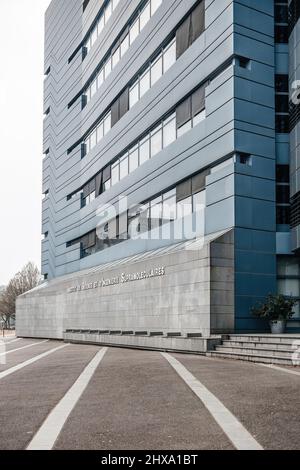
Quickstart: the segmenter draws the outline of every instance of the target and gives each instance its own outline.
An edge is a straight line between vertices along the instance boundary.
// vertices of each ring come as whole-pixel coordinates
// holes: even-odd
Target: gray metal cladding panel
[[[50,113],[44,120],[44,150],[51,148],[43,174],[43,188],[50,191],[47,209],[43,211],[43,225],[51,234],[51,245],[48,250],[49,266],[55,266],[56,253],[75,232],[83,233],[94,225],[94,214],[90,208],[80,211],[77,203],[67,204],[66,195],[75,190],[141,134],[143,130],[149,127],[175,104],[175,99],[181,99],[233,52],[230,26],[232,22],[232,2],[219,2],[215,13],[218,27],[211,27],[149,92],[116,126],[92,154],[82,162],[77,148],[67,157],[66,151],[93,123],[165,39],[196,1],[165,1],[131,47],[126,56],[113,71],[87,108],[83,112],[77,102],[68,110],[67,105],[81,88],[107,52],[132,13],[141,2],[136,1],[128,2],[121,0],[114,13],[88,56],[82,64],[80,50],[69,65],[68,59],[80,43],[101,6],[99,2],[91,1],[82,16],[82,2],[53,0],[46,14],[45,53],[45,70],[50,66],[51,70],[45,81],[45,109],[50,108]],[[144,197],[151,196],[151,186],[153,192],[163,189],[163,174],[158,161],[138,170],[136,175],[130,175],[126,181],[120,183],[118,191],[113,190],[109,198],[116,198],[118,194],[136,186],[136,198],[141,200],[143,191],[138,189],[139,181],[149,181]],[[163,157],[167,165],[165,174],[169,185],[203,166],[205,161],[197,164],[191,155],[190,164],[184,166],[182,158],[190,140],[183,137],[177,152],[168,148]],[[232,131],[229,126],[223,137],[210,131],[210,142],[220,141],[220,147],[224,145],[224,137]],[[223,156],[216,148],[211,154],[210,160]],[[212,5],[208,2],[207,18],[212,18]],[[232,150],[232,138],[228,139],[228,151]],[[200,131],[198,139],[203,139],[205,133]],[[221,123],[222,127],[226,123],[226,118]],[[56,274],[51,270],[50,277]],[[193,139],[197,145],[197,136]],[[153,186],[153,177],[157,182]],[[57,234],[63,234],[63,239]]]

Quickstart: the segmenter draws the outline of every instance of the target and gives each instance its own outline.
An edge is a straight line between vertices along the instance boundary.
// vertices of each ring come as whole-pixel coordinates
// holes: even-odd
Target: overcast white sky
[[[42,122],[43,116],[43,53],[44,31],[44,13],[51,0],[0,0],[0,50],[1,54],[0,79],[0,141],[1,145],[0,162],[0,285],[5,284],[28,261],[33,261],[40,267],[41,219]]]

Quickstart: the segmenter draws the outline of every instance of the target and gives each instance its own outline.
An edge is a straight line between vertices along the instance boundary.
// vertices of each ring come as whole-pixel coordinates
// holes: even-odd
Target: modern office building
[[[300,1],[266,0],[52,0],[46,15],[44,121],[42,272],[46,283],[20,298],[18,302],[17,327],[21,335],[61,337],[66,330],[75,329],[143,335],[176,335],[263,331],[267,326],[252,316],[251,308],[268,294],[278,292],[300,298],[300,270],[298,254],[300,246],[300,171],[299,106],[295,97],[295,82],[300,79]],[[290,331],[300,330],[299,307],[288,325]]]

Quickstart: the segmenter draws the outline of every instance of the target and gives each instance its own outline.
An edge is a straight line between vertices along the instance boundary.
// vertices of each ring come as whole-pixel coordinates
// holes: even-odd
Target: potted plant
[[[285,296],[281,294],[273,295],[275,294],[269,294],[264,302],[253,308],[252,312],[255,317],[264,319],[268,320],[270,325],[272,334],[280,334],[284,333],[286,326],[287,320],[291,318],[293,314],[293,308],[297,302],[296,300]]]

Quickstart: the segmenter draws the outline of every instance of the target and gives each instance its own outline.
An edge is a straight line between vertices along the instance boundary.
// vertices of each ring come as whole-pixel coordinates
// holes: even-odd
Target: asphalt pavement
[[[300,449],[300,368],[268,368],[258,364],[183,354],[164,354],[157,351],[148,351],[69,344],[53,341],[8,338],[0,349],[0,449],[52,448],[57,449],[131,450],[146,449],[200,449]]]

